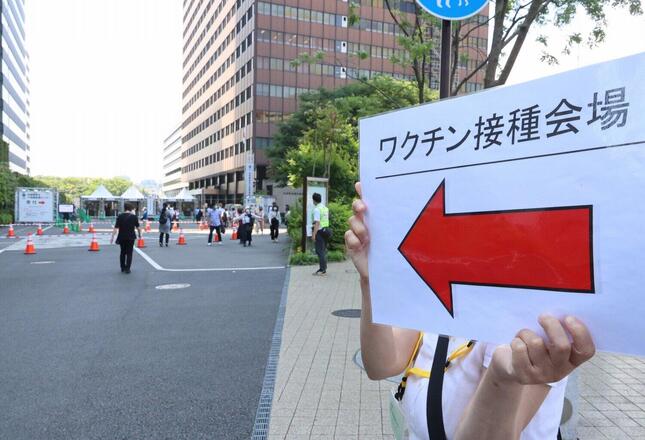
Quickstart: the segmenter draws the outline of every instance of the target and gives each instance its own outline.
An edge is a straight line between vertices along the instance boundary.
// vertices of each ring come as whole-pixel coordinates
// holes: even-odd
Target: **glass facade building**
[[[8,144],[8,156],[10,169],[24,174],[30,174],[29,119],[29,58],[25,43],[25,0],[1,0],[1,14],[2,23],[1,27],[2,61],[1,67],[2,97],[1,103],[2,109],[2,123],[0,127],[2,139]]]

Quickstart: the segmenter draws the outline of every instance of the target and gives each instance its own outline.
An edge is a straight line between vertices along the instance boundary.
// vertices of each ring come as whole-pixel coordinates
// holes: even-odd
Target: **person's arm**
[[[532,419],[547,396],[550,389],[548,383],[560,381],[595,354],[595,346],[587,328],[581,321],[569,316],[562,322],[551,316],[541,316],[539,321],[547,336],[547,341],[530,330],[521,330],[509,345],[498,346],[494,353],[492,361],[462,417],[455,434],[455,439],[519,439],[521,433]]]
[[[111,245],[114,241],[114,238],[117,233],[118,233],[120,225],[119,219],[117,216],[117,219],[113,228],[112,234],[111,236],[110,243]]]
[[[374,380],[378,380],[397,375],[403,372],[410,358],[419,335],[419,331],[398,328],[385,325],[376,324],[372,323],[371,301],[367,260],[367,251],[369,244],[369,236],[363,221],[363,217],[366,210],[365,204],[359,199],[354,201],[353,206],[354,215],[349,220],[350,228],[345,235],[345,242],[355,266],[359,273],[362,298],[360,329],[361,354],[368,377]],[[319,223],[314,222],[314,239]],[[360,196],[360,183],[357,183],[356,188]]]

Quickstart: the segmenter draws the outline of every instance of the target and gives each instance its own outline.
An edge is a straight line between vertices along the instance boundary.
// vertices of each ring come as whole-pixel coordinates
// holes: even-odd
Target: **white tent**
[[[130,186],[120,197],[120,199],[124,200],[133,201],[145,200],[145,196],[134,186]]]
[[[90,196],[81,196],[81,199],[88,200],[115,200],[119,198],[116,197],[108,190],[102,185],[98,186]]]
[[[92,209],[94,211],[94,215],[103,216],[106,212],[106,202],[117,202],[120,198],[114,195],[102,185],[99,185],[90,196],[81,196],[81,200],[84,207],[91,216]],[[111,209],[115,209],[114,203],[108,203],[108,207]],[[98,201],[98,205],[94,204]]]
[[[183,188],[180,192],[180,193],[175,196],[175,199],[183,201],[194,201],[195,199],[190,193],[187,188]]]

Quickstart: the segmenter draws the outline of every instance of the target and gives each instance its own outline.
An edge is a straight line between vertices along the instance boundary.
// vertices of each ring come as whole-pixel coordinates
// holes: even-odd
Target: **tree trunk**
[[[503,39],[505,11],[506,11],[508,0],[497,0],[495,4],[495,11],[494,28],[491,49],[490,57],[486,67],[484,82],[484,87],[489,88],[495,85],[496,73],[502,49],[503,49]]]
[[[522,23],[518,28],[517,36],[512,49],[501,72],[500,76],[495,83],[495,85],[505,84],[517,58],[531,26],[538,15],[544,3],[545,2],[534,0],[531,5],[526,17]]]

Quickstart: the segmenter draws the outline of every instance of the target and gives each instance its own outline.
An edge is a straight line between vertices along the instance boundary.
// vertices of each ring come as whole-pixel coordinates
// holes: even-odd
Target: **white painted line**
[[[38,261],[34,262],[29,263],[33,265],[38,265],[53,264],[56,262],[54,261]]]
[[[135,247],[134,250],[140,255],[152,266],[157,270],[162,271],[166,270],[158,264],[150,257],[140,249]]]
[[[140,255],[154,268],[159,271],[176,272],[228,272],[243,271],[266,270],[274,270],[285,269],[287,266],[275,266],[261,267],[231,268],[205,268],[183,269],[168,269],[161,266],[139,248],[134,248],[135,251]]]
[[[190,287],[191,285],[187,283],[179,283],[177,284],[171,284],[159,285],[155,287],[155,289],[160,290],[172,290],[185,289]]]

